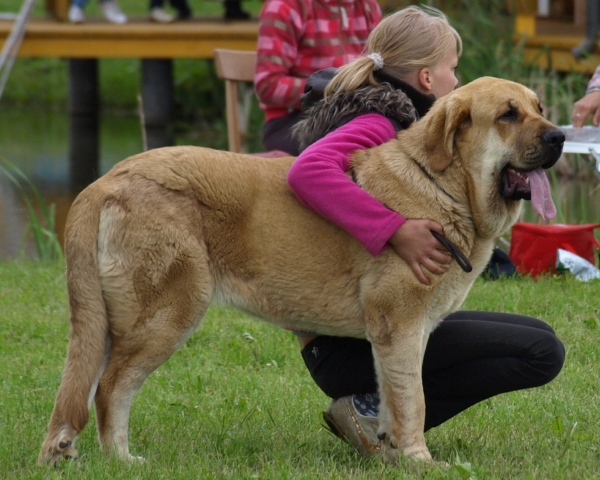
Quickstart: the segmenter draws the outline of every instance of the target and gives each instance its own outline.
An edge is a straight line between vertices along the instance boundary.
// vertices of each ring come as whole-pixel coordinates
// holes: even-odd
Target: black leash
[[[462,270],[468,273],[472,271],[472,266],[469,260],[459,248],[445,237],[437,232],[432,230],[430,230],[432,234],[439,242],[443,244],[450,253]]]

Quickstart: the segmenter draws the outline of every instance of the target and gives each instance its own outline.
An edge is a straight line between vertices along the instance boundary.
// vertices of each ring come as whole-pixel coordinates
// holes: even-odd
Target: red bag
[[[563,224],[541,225],[519,222],[513,226],[509,256],[520,273],[534,277],[542,273],[556,272],[556,261],[558,248],[566,250],[583,258],[595,265],[594,246],[600,250],[600,243],[594,236],[594,229],[599,228],[600,224],[567,225]]]

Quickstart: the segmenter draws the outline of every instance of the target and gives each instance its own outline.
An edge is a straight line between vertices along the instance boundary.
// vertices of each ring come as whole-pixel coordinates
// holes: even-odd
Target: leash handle
[[[445,237],[437,232],[432,230],[430,230],[432,234],[439,242],[443,244],[450,253],[462,270],[468,273],[472,271],[472,266],[469,260],[459,248]]]

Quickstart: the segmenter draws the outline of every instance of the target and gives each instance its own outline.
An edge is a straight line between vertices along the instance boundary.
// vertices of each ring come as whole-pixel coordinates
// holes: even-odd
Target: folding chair
[[[247,118],[243,118],[239,108],[238,87],[241,82],[252,83],[254,79],[254,75],[256,62],[256,52],[252,51],[245,51],[222,49],[215,49],[214,56],[218,78],[225,80],[226,106],[226,115],[228,138],[228,145],[229,151],[240,153],[242,150],[242,135],[243,129],[239,127],[241,123],[247,123]],[[266,157],[272,157],[287,156],[287,153],[279,151],[269,151],[271,152],[253,153],[251,155]]]

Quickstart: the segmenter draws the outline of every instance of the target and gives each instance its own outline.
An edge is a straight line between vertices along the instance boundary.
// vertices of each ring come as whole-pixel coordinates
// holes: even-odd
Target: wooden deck
[[[577,26],[570,20],[554,20],[542,19],[524,15],[516,18],[516,27],[515,42],[524,41],[524,57],[528,60],[536,63],[545,68],[551,67],[561,72],[579,72],[591,75],[600,63],[600,43],[596,47],[596,53],[585,59],[577,60],[570,51],[581,44],[585,38],[585,27]]]
[[[258,27],[257,21],[228,22],[215,19],[197,19],[169,24],[157,24],[144,19],[131,19],[128,23],[121,25],[112,24],[102,20],[90,20],[83,24],[73,24],[49,19],[32,19],[29,23],[18,55],[22,57],[106,58],[213,58],[214,48],[225,48],[241,50],[256,50]],[[2,48],[13,26],[14,21],[0,20],[0,48]]]
[[[91,19],[83,24],[72,24],[51,18],[35,18],[30,21],[18,55],[22,57],[105,58],[213,58],[214,48],[227,48],[241,50],[256,50],[258,26],[257,21],[228,22],[218,19],[195,18],[188,21],[169,24],[150,23],[146,18],[133,18],[125,25],[114,25],[100,19]],[[515,43],[525,39],[524,57],[544,67],[551,66],[560,71],[573,71],[591,74],[600,63],[600,54],[594,54],[590,58],[579,61],[572,56],[571,50],[583,42],[586,29],[574,25],[572,21],[563,21],[540,19],[532,15],[518,15],[516,22]],[[13,26],[14,21],[0,20],[0,47],[3,45]]]

